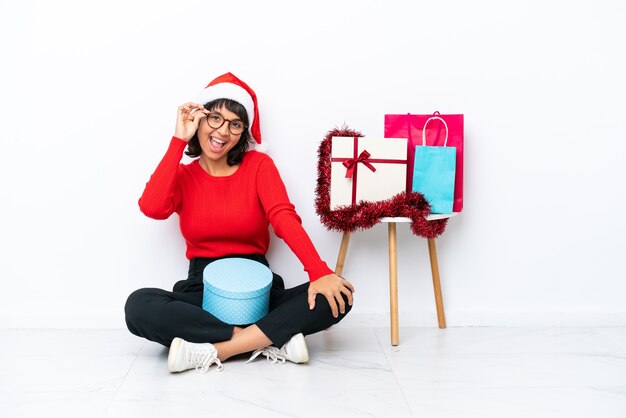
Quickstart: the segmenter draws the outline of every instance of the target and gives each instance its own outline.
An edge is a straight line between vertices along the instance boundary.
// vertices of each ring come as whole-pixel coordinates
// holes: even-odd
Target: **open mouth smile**
[[[209,139],[210,145],[212,150],[217,151],[221,150],[225,145],[226,143],[226,141],[221,140],[211,136]]]

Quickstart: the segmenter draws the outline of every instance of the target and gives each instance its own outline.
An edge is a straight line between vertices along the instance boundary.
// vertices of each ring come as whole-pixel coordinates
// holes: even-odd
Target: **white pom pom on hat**
[[[203,105],[218,99],[229,99],[240,103],[245,109],[247,113],[249,121],[249,132],[256,143],[255,149],[262,152],[266,152],[267,148],[266,144],[262,145],[258,107],[257,98],[255,92],[244,82],[229,72],[218,77],[213,80],[200,92],[195,101]]]

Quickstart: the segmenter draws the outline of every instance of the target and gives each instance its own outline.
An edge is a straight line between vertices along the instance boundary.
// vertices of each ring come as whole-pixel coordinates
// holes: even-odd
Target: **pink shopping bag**
[[[406,190],[411,192],[413,181],[415,147],[422,144],[422,135],[426,121],[434,116],[438,117],[444,120],[448,128],[447,146],[456,147],[456,168],[454,194],[453,212],[461,212],[463,207],[463,154],[464,132],[464,114],[441,114],[437,111],[432,114],[385,114],[385,122],[384,137],[389,138],[408,138],[408,144],[407,157],[408,161]],[[434,120],[429,122],[425,132],[427,146],[443,146],[446,131],[443,123]]]

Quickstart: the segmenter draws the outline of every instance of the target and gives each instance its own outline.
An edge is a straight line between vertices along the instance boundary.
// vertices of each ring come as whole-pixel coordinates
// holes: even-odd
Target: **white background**
[[[187,263],[176,217],[161,222],[147,219],[138,211],[137,200],[173,135],[176,107],[191,98],[214,77],[230,70],[251,85],[259,96],[263,134],[304,224],[324,259],[333,268],[341,235],[324,229],[313,209],[318,146],[328,129],[344,123],[370,137],[382,137],[384,113],[465,113],[465,211],[451,223],[437,243],[448,325],[626,324],[626,274],[624,270],[626,111],[626,2],[612,1],[327,1],[303,2],[7,1],[0,5],[1,74],[0,79],[0,276],[1,282],[0,327],[124,327],[123,308],[126,296],[137,287],[169,287],[186,276]],[[352,323],[368,317],[386,324],[388,309],[388,281],[386,225],[353,235],[344,274],[357,287]],[[412,236],[407,225],[399,225],[400,324],[436,325],[426,241]],[[274,239],[269,256],[272,266],[291,286],[307,280],[301,266],[282,241]]]

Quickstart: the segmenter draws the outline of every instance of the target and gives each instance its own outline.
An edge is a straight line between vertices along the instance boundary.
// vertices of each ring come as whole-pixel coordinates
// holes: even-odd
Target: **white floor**
[[[125,330],[0,330],[0,416],[5,417],[203,417],[211,416],[252,417],[296,416],[315,417],[521,417],[626,417],[626,328],[447,328],[401,328],[401,341],[398,347],[389,346],[389,329],[337,327],[307,338],[311,359],[308,365],[270,365],[263,358],[246,365],[243,358],[226,362],[224,372],[218,373],[213,366],[206,375],[192,371],[171,375],[166,368],[166,349],[133,336]]]

